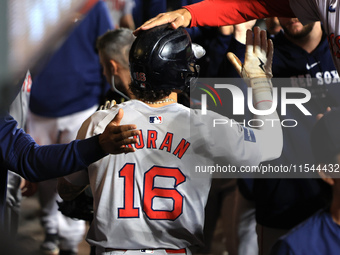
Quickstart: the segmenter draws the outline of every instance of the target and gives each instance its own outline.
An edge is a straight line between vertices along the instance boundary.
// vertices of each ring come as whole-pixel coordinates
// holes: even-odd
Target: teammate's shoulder
[[[139,102],[141,101],[134,99],[130,99],[132,100],[125,101],[119,104],[118,104],[121,108],[130,107],[133,105],[134,105],[138,102]]]
[[[101,122],[106,119],[109,118],[113,119],[114,117],[118,112],[119,108],[121,108],[121,104],[117,104],[107,109],[99,110],[98,110],[90,116],[88,120],[93,124],[96,125],[100,122]]]
[[[87,126],[88,130],[89,128],[93,130],[93,135],[96,135],[102,133],[105,129],[107,125],[108,124],[112,121],[118,112],[119,108],[120,108],[118,104],[112,107],[113,108],[103,110],[99,110],[97,111],[88,118],[84,123],[85,126],[87,122]]]
[[[110,108],[106,109],[98,110],[94,113],[92,114],[90,118],[93,120],[103,119],[104,118],[108,115],[115,113],[113,112],[118,112],[119,106],[117,105],[115,105]]]

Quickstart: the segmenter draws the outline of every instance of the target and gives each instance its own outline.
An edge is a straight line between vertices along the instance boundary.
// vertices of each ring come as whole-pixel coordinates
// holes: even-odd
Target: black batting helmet
[[[138,35],[131,48],[129,56],[130,66],[130,70],[133,82],[140,88],[146,88],[155,90],[168,89],[174,89],[185,90],[197,79],[199,71],[199,66],[195,64],[196,59],[202,57],[205,53],[204,49],[198,45],[192,44],[190,36],[184,28],[172,29],[167,23],[166,25],[158,26],[146,31],[141,31]]]

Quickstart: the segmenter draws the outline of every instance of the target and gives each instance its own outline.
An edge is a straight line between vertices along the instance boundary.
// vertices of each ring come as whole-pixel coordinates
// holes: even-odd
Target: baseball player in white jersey
[[[90,137],[102,132],[107,123],[118,113],[124,112],[122,123],[136,123],[140,133],[138,137],[139,141],[135,146],[135,153],[106,157],[94,163],[86,170],[59,179],[58,190],[63,199],[71,199],[78,194],[90,183],[94,198],[94,218],[86,240],[97,247],[96,254],[140,254],[153,253],[157,254],[190,253],[188,248],[202,243],[205,206],[211,181],[211,175],[205,174],[200,175],[194,172],[193,165],[212,165],[216,161],[237,166],[257,165],[262,161],[278,157],[282,149],[282,131],[280,125],[269,126],[264,125],[262,130],[254,130],[237,125],[221,125],[215,128],[211,128],[212,119],[221,118],[218,114],[210,112],[206,115],[176,103],[177,92],[187,89],[197,78],[199,66],[195,65],[195,60],[200,57],[201,47],[193,47],[188,33],[183,29],[172,30],[167,24],[140,33],[130,49],[130,69],[133,81],[130,86],[134,99],[115,106],[111,109],[98,111],[85,121],[78,134],[78,138]],[[270,109],[271,101],[270,70],[272,51],[272,44],[266,41],[265,32],[256,27],[254,41],[250,29],[248,32],[246,61],[243,65],[232,55],[231,59],[244,78],[249,78],[254,94],[254,103],[258,109]],[[275,112],[268,116],[256,116],[261,118],[279,119]],[[261,61],[268,64],[260,68]]]
[[[22,195],[21,185],[25,185],[23,188],[33,187],[34,185],[27,181],[17,174],[11,171],[8,172],[7,188],[6,203],[6,207],[5,216],[7,220],[6,223],[6,228],[11,235],[16,236],[19,224],[19,218]],[[31,75],[29,71],[27,71],[25,78],[18,94],[10,106],[10,113],[13,117],[18,123],[18,127],[25,128],[26,119],[27,115],[29,100],[32,83]]]

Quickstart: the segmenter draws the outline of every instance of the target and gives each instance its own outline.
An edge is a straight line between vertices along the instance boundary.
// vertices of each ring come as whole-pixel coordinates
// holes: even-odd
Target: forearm
[[[258,0],[206,0],[192,5],[184,6],[191,14],[191,21],[190,26],[217,26],[232,25],[245,22],[246,21],[254,19],[260,19],[272,16],[276,16],[295,17],[292,11],[290,8],[288,0],[275,0],[277,1],[265,0],[260,1]]]
[[[21,129],[17,129],[17,122],[7,114],[1,117],[0,122],[0,137],[1,143],[0,152],[1,160],[7,169],[17,173],[30,181],[35,182],[58,177],[72,173],[72,172],[86,168],[90,164],[98,160],[106,155],[102,150],[97,137],[93,137],[82,141],[74,141],[69,144],[43,146],[39,146],[32,138]]]
[[[28,143],[24,140],[20,140],[15,144],[16,152],[9,162],[9,168],[21,175],[26,179],[34,182],[63,176],[87,168],[88,165],[98,160],[106,155],[100,148],[98,141],[98,137],[94,137],[84,140],[77,140],[67,144],[43,146],[39,146],[33,142]]]
[[[108,154],[103,151],[102,146],[99,139],[101,135],[97,135],[90,138],[79,140],[77,143],[77,149],[82,161],[86,164],[86,167],[102,158]]]
[[[251,125],[258,126],[260,131],[255,133],[259,143],[262,156],[262,161],[266,161],[278,158],[281,155],[283,143],[283,139],[282,130],[279,117],[276,110],[277,102],[277,98],[273,100],[271,78],[258,78],[251,80],[253,104],[254,108],[253,107],[252,112],[259,113],[254,115],[254,119],[258,119],[258,122]],[[248,93],[252,93],[249,90]]]

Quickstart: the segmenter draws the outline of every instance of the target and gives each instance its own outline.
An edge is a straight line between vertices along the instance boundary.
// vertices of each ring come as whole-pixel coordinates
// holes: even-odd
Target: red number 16
[[[143,210],[150,219],[155,219],[174,220],[182,214],[183,206],[183,196],[175,189],[179,184],[184,183],[186,179],[182,172],[177,168],[173,168],[157,166],[154,166],[144,173]],[[134,188],[135,168],[135,164],[127,163],[119,172],[119,177],[124,177],[124,207],[118,209],[118,218],[139,218],[139,208],[134,208]],[[152,206],[154,198],[173,199],[173,206],[172,210],[154,210]],[[173,188],[154,187],[156,177],[175,178],[175,183]]]

